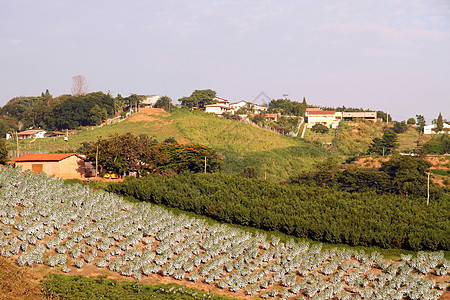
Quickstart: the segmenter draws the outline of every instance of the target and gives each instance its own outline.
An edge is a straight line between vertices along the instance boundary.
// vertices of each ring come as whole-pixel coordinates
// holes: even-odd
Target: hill
[[[69,141],[68,146],[62,137],[31,140],[20,140],[20,150],[35,151],[45,151],[52,152],[70,149],[75,150],[81,147],[83,143],[93,143],[101,136],[106,137],[112,134],[122,134],[130,131],[133,135],[145,134],[155,137],[159,142],[173,136],[179,143],[198,143],[215,149],[223,158],[225,162],[224,171],[228,173],[239,172],[246,166],[254,166],[261,177],[266,173],[269,178],[276,179],[287,178],[290,174],[309,168],[316,162],[327,156],[326,151],[316,143],[281,135],[246,124],[197,111],[175,110],[171,114],[162,110],[148,109],[143,110],[120,122],[102,127],[88,127],[69,135]],[[12,140],[9,145],[10,150],[15,148],[15,144]]]
[[[393,123],[388,124],[380,122],[362,121],[346,121],[340,123],[338,129],[329,130],[329,132],[324,134],[316,133],[312,132],[311,129],[306,129],[304,138],[308,140],[323,144],[333,144],[334,155],[353,156],[365,155],[367,152],[371,143],[374,138],[381,138],[386,127],[393,129]],[[431,138],[425,134],[420,136],[413,126],[408,126],[408,130],[403,133],[397,134],[399,147],[395,150],[406,153],[417,146],[417,142],[422,145]]]

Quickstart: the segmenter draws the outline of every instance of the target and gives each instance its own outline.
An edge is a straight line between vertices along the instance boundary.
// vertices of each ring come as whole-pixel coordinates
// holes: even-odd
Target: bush
[[[322,134],[327,133],[329,132],[329,128],[322,124],[316,124],[312,126],[311,131],[313,131],[313,132]]]

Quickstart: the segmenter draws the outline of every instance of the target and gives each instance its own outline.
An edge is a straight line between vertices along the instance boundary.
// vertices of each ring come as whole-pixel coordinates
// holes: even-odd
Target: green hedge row
[[[133,197],[140,200],[169,206],[207,216],[221,221],[268,230],[281,232],[298,237],[311,239],[324,242],[366,246],[378,246],[384,248],[399,248],[415,250],[448,250],[450,234],[449,226],[450,206],[450,198],[448,194],[426,206],[426,199],[413,199],[391,194],[379,195],[374,192],[352,193],[321,187],[291,185],[221,174],[186,174],[175,176],[167,176],[153,175],[139,179],[128,179],[123,182],[111,184],[107,189],[112,192]]]

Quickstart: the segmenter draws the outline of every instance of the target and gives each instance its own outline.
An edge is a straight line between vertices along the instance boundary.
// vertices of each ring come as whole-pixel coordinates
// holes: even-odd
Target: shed
[[[33,170],[36,174],[43,172],[50,176],[53,176],[64,179],[84,179],[95,175],[95,171],[90,162],[85,158],[75,153],[51,153],[47,154],[27,154],[14,159],[12,159],[16,167],[20,167],[24,170]]]

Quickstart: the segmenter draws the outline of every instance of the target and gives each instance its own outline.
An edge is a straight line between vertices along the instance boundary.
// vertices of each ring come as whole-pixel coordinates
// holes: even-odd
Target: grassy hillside
[[[325,150],[314,143],[281,135],[246,124],[198,112],[188,112],[180,110],[174,112],[173,117],[176,121],[176,125],[186,138],[195,143],[202,143],[217,150],[223,157],[226,163],[225,172],[238,172],[246,166],[254,166],[261,177],[266,173],[269,178],[286,178],[291,174],[308,168],[326,156]]]
[[[336,133],[334,130],[326,135],[315,137],[321,140],[327,141],[336,134],[336,136],[332,141],[337,153],[345,155],[353,156],[362,154],[366,154],[372,141],[376,137],[382,137],[384,128],[387,126],[392,129],[393,124],[387,124],[379,122],[374,123],[369,121],[365,121],[347,122],[341,122]],[[396,150],[403,152],[407,152],[417,146],[418,139],[421,146],[431,137],[423,135],[421,136],[419,141],[419,132],[413,127],[409,127],[407,131],[398,135],[398,142],[399,146]],[[309,136],[313,136],[310,132]],[[308,137],[308,130],[306,136]]]
[[[275,179],[286,178],[291,174],[308,168],[317,161],[323,159],[326,155],[326,151],[314,143],[281,135],[246,124],[195,111],[191,112],[186,110],[175,110],[172,114],[147,110],[135,114],[122,122],[97,128],[85,128],[70,136],[68,148],[62,137],[31,140],[21,140],[19,146],[21,150],[53,152],[59,150],[71,149],[75,150],[79,148],[83,142],[95,142],[99,136],[105,137],[116,133],[121,134],[130,132],[136,135],[145,134],[155,137],[158,141],[162,141],[173,136],[179,143],[199,143],[214,148],[223,158],[226,163],[224,168],[224,172],[239,172],[246,166],[252,166],[256,168],[260,176],[264,176],[264,172],[268,173],[266,177]],[[10,141],[9,149],[16,149],[15,141]]]

